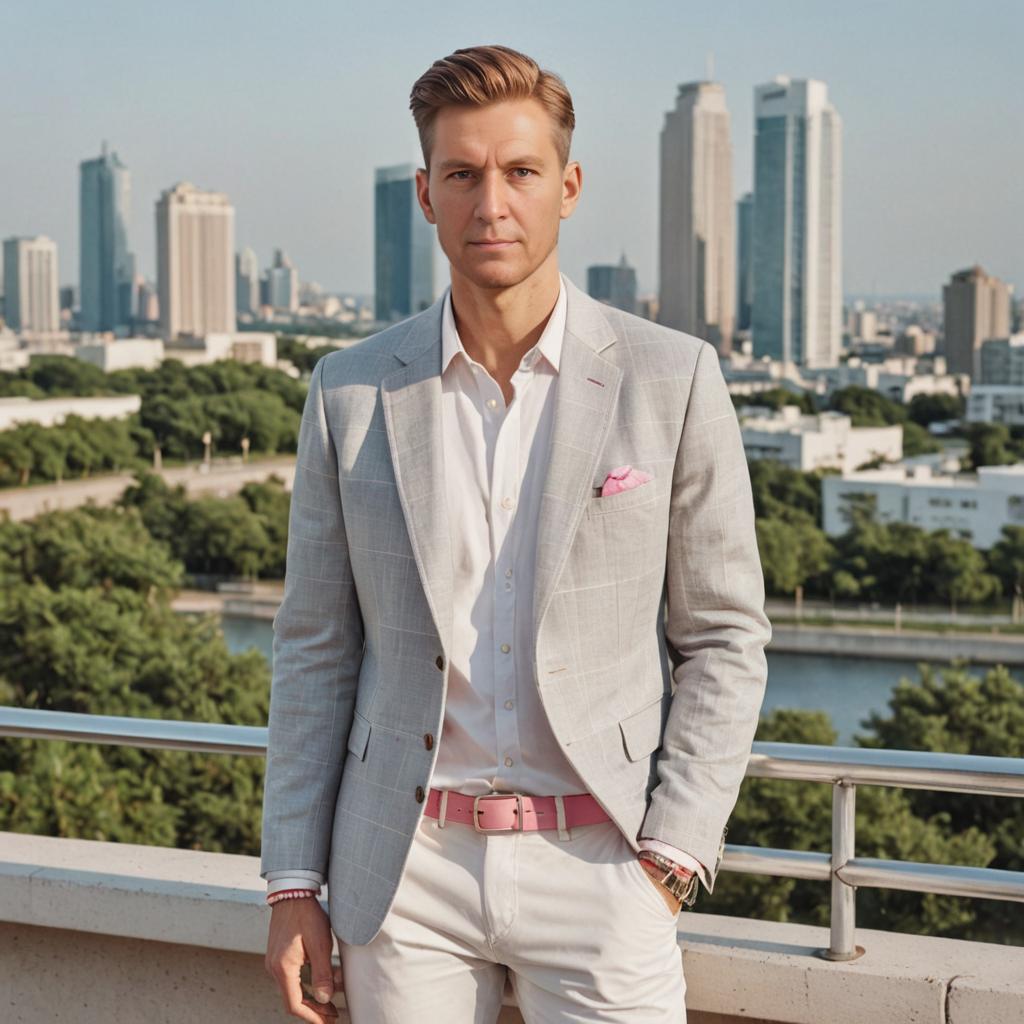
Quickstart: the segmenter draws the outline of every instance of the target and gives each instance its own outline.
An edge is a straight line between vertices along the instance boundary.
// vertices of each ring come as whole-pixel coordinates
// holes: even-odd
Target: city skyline
[[[867,5],[852,13],[796,3],[785,22],[743,4],[724,4],[698,15],[660,3],[647,4],[644,19],[609,7],[571,5],[560,12],[528,4],[513,15],[484,13],[457,2],[406,41],[382,34],[402,4],[378,5],[372,18],[347,17],[322,4],[305,4],[303,24],[316,24],[301,62],[277,48],[271,36],[236,22],[222,4],[203,5],[205,33],[184,45],[185,24],[158,23],[134,6],[112,3],[117,14],[100,32],[86,11],[64,4],[59,23],[47,30],[52,76],[35,91],[12,88],[41,57],[17,46],[0,74],[8,160],[0,160],[0,237],[47,235],[68,255],[78,251],[77,169],[106,139],[132,171],[131,245],[143,275],[155,279],[154,205],[161,191],[180,179],[230,196],[238,212],[237,247],[253,247],[264,266],[275,247],[287,250],[303,275],[329,289],[369,294],[373,287],[373,168],[421,157],[407,103],[410,84],[435,59],[460,46],[497,40],[521,49],[567,79],[578,118],[571,156],[584,166],[582,203],[560,233],[560,266],[581,285],[591,263],[612,263],[626,250],[645,294],[657,284],[658,138],[662,120],[680,83],[702,79],[708,50],[715,53],[714,80],[723,84],[732,119],[735,200],[753,186],[753,88],[779,74],[824,80],[844,122],[844,294],[939,294],[950,273],[977,263],[1022,291],[1024,199],[1014,180],[1024,145],[1012,125],[1020,83],[1011,41],[1024,16],[1014,4],[988,4],[986,18],[964,24],[960,4]],[[37,39],[49,4],[8,13],[15,38]],[[644,26],[642,61],[622,48]],[[447,284],[447,262],[437,248],[435,286]],[[64,259],[61,284],[78,284],[74,263]],[[90,72],[70,90],[69,78]]]

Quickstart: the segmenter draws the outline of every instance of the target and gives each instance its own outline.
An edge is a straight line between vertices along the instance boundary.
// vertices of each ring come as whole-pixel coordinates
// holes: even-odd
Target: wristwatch
[[[640,850],[638,855],[641,859],[645,859],[665,870],[666,874],[660,879],[660,883],[670,891],[683,906],[692,906],[696,901],[698,879],[695,871],[685,876],[676,873],[677,866],[674,861],[652,850]],[[651,875],[657,880],[657,875]]]

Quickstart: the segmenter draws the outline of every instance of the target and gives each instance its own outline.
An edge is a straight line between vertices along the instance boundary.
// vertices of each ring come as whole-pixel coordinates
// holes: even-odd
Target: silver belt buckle
[[[473,803],[473,824],[476,831],[483,834],[508,832],[522,830],[523,814],[522,794],[517,793],[501,794],[492,792],[475,796]],[[516,823],[510,827],[482,827],[479,823],[479,813],[478,805],[481,800],[494,799],[507,799],[514,796],[517,804],[516,813]]]

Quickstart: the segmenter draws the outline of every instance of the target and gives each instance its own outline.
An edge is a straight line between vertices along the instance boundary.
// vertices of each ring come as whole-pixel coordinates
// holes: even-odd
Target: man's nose
[[[480,185],[476,212],[480,219],[489,222],[499,219],[507,214],[507,205],[506,182],[500,173],[483,175]]]

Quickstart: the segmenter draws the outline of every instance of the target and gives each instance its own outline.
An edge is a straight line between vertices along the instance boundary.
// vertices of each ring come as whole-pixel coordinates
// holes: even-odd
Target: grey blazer
[[[643,835],[683,848],[709,868],[703,883],[711,891],[721,858],[724,830],[745,771],[766,683],[765,645],[770,641],[749,476],[737,420],[714,349],[706,342],[601,304],[567,281],[567,315],[550,449],[541,501],[535,582],[533,683],[564,754],[633,847]],[[273,669],[263,810],[261,870],[312,869],[325,875],[331,926],[341,941],[364,945],[376,935],[391,906],[428,791],[443,718],[452,627],[452,570],[443,473],[440,366],[442,297],[426,310],[316,363],[301,424],[291,505],[284,598],[274,621]],[[650,482],[606,498],[596,493],[609,470],[628,463],[651,474]]]

